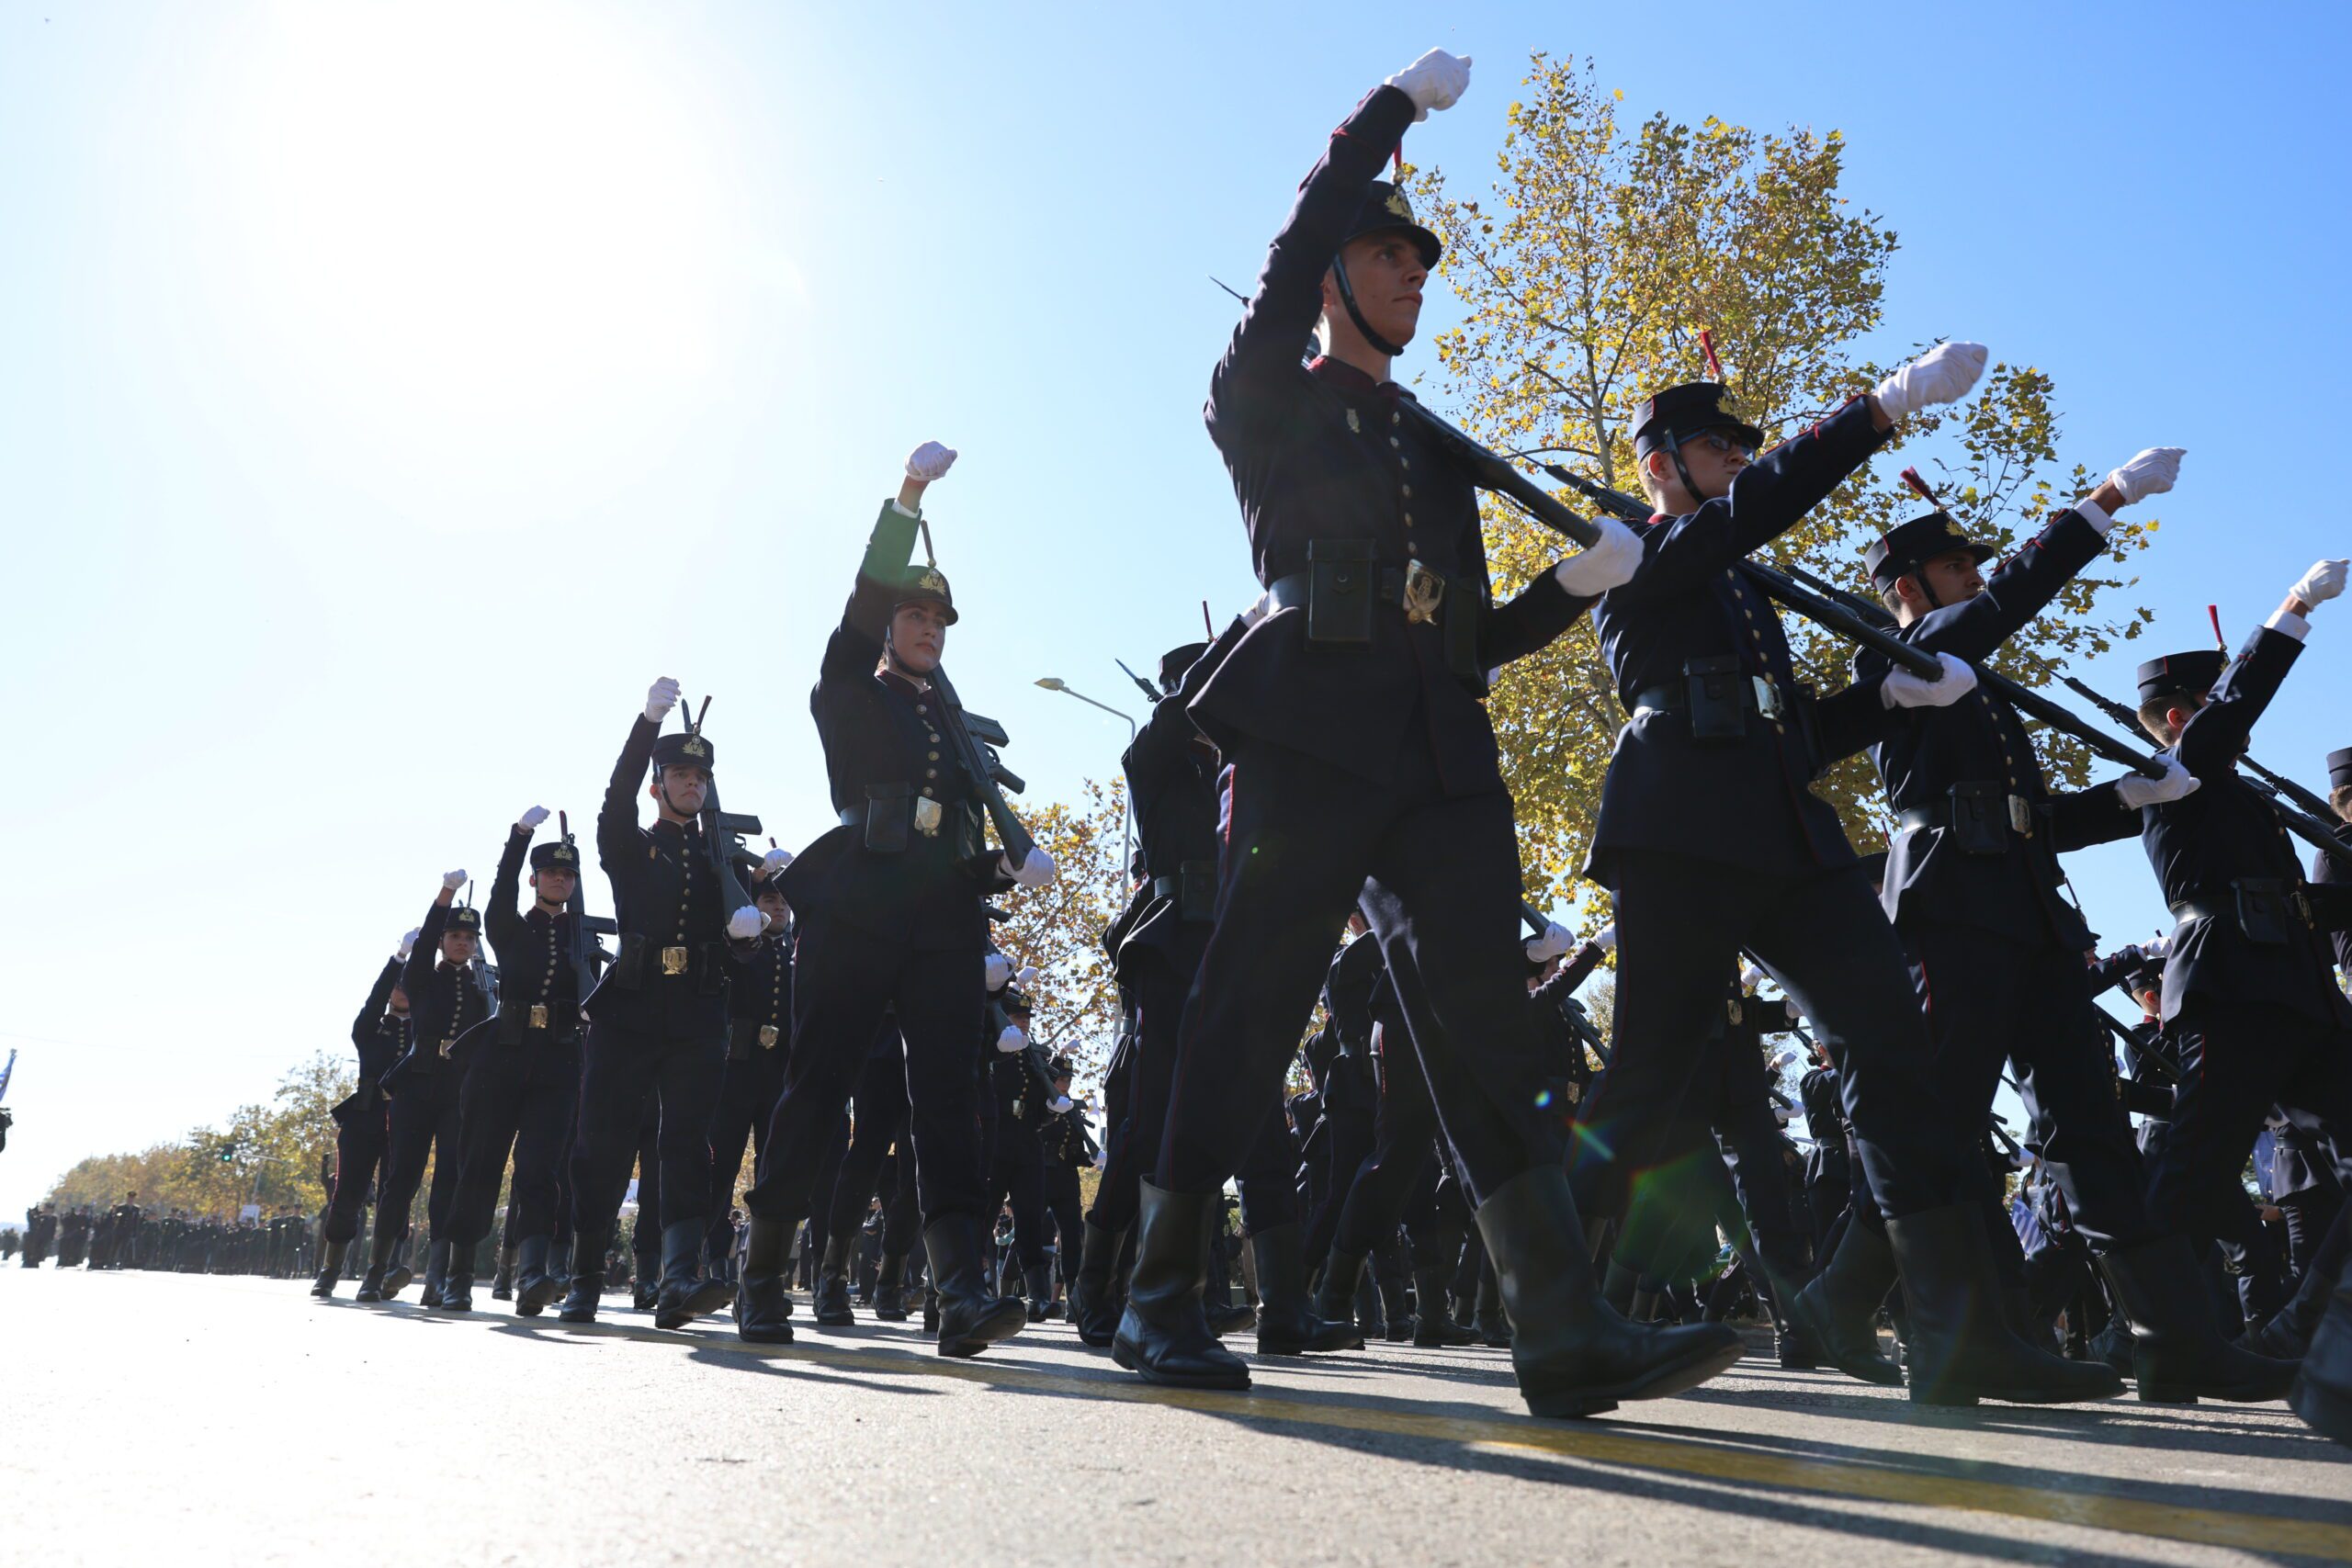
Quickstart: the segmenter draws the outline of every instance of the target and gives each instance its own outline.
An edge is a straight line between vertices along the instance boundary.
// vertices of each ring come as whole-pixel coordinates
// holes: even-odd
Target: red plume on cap
[[[1698,335],[1705,364],[1711,378],[1720,383],[1724,378],[1724,373],[1713,345],[1711,330],[1701,329]]]
[[[1905,485],[1931,505],[1940,507],[1939,499],[1920,475],[1916,468],[1906,468],[1901,471],[1901,477]]]
[[[2211,623],[2216,639],[2217,649],[2227,653],[2227,644],[2223,636],[2218,615],[2218,605],[2209,604],[2209,617]]]

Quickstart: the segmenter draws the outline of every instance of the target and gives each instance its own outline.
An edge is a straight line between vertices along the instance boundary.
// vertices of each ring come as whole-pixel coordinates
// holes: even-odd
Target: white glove
[[[2290,590],[2290,595],[2309,606],[2314,607],[2341,594],[2346,586],[2347,570],[2352,570],[2352,559],[2338,558],[2317,561]]]
[[[2165,770],[2164,777],[2153,780],[2139,774],[2128,774],[2117,782],[2116,793],[2123,809],[2137,810],[2144,807],[2177,801],[2196,791],[2202,781],[2188,771],[2171,754],[2164,753],[2158,759]]]
[[[681,695],[680,684],[673,679],[665,676],[658,679],[649,689],[644,711],[647,720],[659,725],[679,700]]]
[[[1057,1095],[1048,1104],[1049,1111],[1057,1114],[1069,1111],[1072,1108],[1073,1102],[1069,1097]]]
[[[957,458],[958,453],[936,442],[927,441],[917,447],[906,460],[905,470],[909,478],[926,483],[935,481],[944,477]]]
[[[410,957],[416,942],[421,938],[421,930],[413,928],[402,935],[399,942],[396,952],[396,956],[404,962]]]
[[[1033,846],[1020,867],[1014,867],[1007,855],[1000,853],[1000,865],[1004,874],[1012,877],[1019,886],[1028,888],[1035,888],[1052,881],[1057,874],[1053,858],[1041,847]]]
[[[789,867],[795,858],[792,852],[787,850],[777,848],[770,851],[763,856],[762,865],[762,876],[763,880],[774,878],[777,874]]]
[[[1531,964],[1545,964],[1569,951],[1575,944],[1575,938],[1566,928],[1555,922],[1548,922],[1543,936],[1527,940],[1523,944],[1524,953]]]
[[[1456,57],[1444,51],[1432,48],[1399,73],[1386,79],[1386,85],[1401,89],[1414,103],[1416,123],[1426,119],[1430,111],[1453,107],[1469,86],[1471,57]]]
[[[1593,943],[1605,954],[1613,953],[1617,945],[1617,936],[1613,922],[1603,927],[1592,939]]]
[[[1035,965],[1023,965],[1015,977],[1019,986],[1025,990],[1034,983],[1040,972]]]
[[[2169,937],[2160,935],[2143,944],[2139,944],[2141,953],[2146,958],[2162,958],[2169,952]]]
[[[1645,558],[1641,537],[1619,519],[1604,516],[1595,520],[1600,537],[1580,553],[1557,562],[1553,573],[1564,590],[1575,597],[1596,597],[1632,580]]]
[[[1797,1052],[1784,1049],[1773,1055],[1769,1063],[1770,1070],[1776,1075],[1783,1071],[1797,1059]]]
[[[1758,966],[1752,964],[1743,964],[1739,977],[1740,983],[1744,988],[1753,991],[1763,984],[1767,977],[1764,972]]]
[[[1873,393],[1886,417],[1898,423],[1928,405],[1953,402],[1966,396],[1981,376],[1989,354],[1983,344],[1962,342],[1939,344],[1915,361],[1903,366],[1879,385]]]
[[[2167,492],[2174,487],[2185,448],[2157,447],[2143,450],[2109,475],[2109,479],[2122,494],[2125,504],[2134,503],[2151,495]]]
[[[1010,960],[1001,953],[991,953],[986,955],[984,963],[985,987],[990,994],[1002,989],[1012,978],[1013,969]]]
[[[1026,1034],[1019,1027],[1008,1025],[1000,1034],[996,1043],[996,1049],[1001,1054],[1011,1055],[1017,1054],[1026,1049],[1028,1043]]]
[[[1950,705],[1975,689],[1978,678],[1973,667],[1948,651],[1937,654],[1944,673],[1933,682],[1901,667],[1889,671],[1882,689],[1882,702],[1888,709]]]
[[[546,808],[535,805],[529,807],[516,818],[516,827],[527,833],[532,832],[546,820],[549,814]]]
[[[467,873],[461,869],[446,872],[441,883],[445,890],[454,892],[462,887],[469,879]]]
[[[1784,998],[1782,1004],[1786,1018],[1792,1023],[1800,1021],[1804,1016],[1798,1005],[1791,998]]]
[[[727,934],[732,940],[746,941],[758,936],[765,930],[769,918],[754,905],[747,905],[732,912],[727,925]]]
[[[1253,627],[1267,617],[1271,611],[1271,591],[1262,594],[1243,613],[1242,619],[1246,627]]]

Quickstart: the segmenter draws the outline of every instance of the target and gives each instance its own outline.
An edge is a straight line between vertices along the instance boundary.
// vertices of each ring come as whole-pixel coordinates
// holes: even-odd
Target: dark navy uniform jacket
[[[1890,918],[1899,925],[1922,919],[1964,925],[2018,940],[2049,939],[2071,953],[2086,952],[2093,941],[2079,911],[2063,897],[2058,853],[2132,836],[2140,830],[2139,814],[2123,809],[2111,782],[2082,792],[2052,796],[2018,716],[2007,702],[1982,685],[1954,705],[1892,713],[1873,757],[1895,811],[1949,807],[1954,784],[1989,783],[2005,801],[1996,813],[2006,825],[2007,795],[2030,802],[2031,837],[2004,832],[2002,854],[1964,853],[1948,825],[1899,829],[1891,841],[1883,897]],[[2105,540],[2080,514],[2070,508],[2052,520],[2038,536],[1995,568],[1978,598],[1938,609],[1894,634],[1917,647],[1980,665],[2040,613],[2074,576],[2100,554]],[[1883,674],[1889,667],[1884,656],[1865,649],[1852,661],[1857,679]]]
[[[457,1038],[492,1016],[497,1005],[489,976],[479,957],[463,966],[453,966],[441,960],[440,942],[448,922],[450,906],[436,901],[429,907],[402,972],[401,986],[409,999],[413,1043],[405,1070],[432,1070],[437,1062],[452,1054]]]
[[[1179,876],[1185,862],[1205,862],[1211,866],[1207,885],[1213,897],[1216,885],[1220,841],[1216,782],[1220,761],[1186,710],[1192,690],[1185,687],[1159,700],[1122,760],[1138,825],[1138,840],[1147,879]],[[1188,980],[1197,972],[1214,922],[1204,919],[1185,920],[1177,897],[1153,896],[1122,942],[1159,950],[1178,977]]]
[[[793,961],[790,927],[765,931],[732,979],[729,991],[730,1055],[740,1058],[773,1052],[780,1058],[790,1043],[792,1030]],[[895,1042],[895,1029],[888,1034]]]
[[[935,801],[942,812],[935,835],[908,829],[903,851],[867,850],[864,826],[841,825],[816,839],[778,877],[797,916],[838,919],[869,934],[924,951],[967,946],[979,951],[988,940],[982,896],[1012,885],[991,871],[996,856],[985,852],[981,798],[940,727],[944,711],[935,688],[922,689],[896,673],[877,673],[884,640],[901,587],[861,574],[840,623],[829,639],[810,701],[837,811],[864,812],[874,789],[892,799]],[[876,551],[885,536],[903,532],[910,550],[916,520],[887,504],[876,529]]]
[[[2245,879],[2276,879],[2290,889],[2303,886],[2300,855],[2274,811],[2235,772],[2255,725],[2303,647],[2296,637],[2267,626],[2257,628],[2223,673],[2204,707],[2191,716],[2172,750],[2185,767],[2202,781],[2201,788],[2179,800],[2143,808],[2142,840],[2165,898],[2177,916],[2190,900],[2226,912],[2237,903],[2233,883]],[[2165,958],[2162,1017],[2169,1024],[2193,997],[2230,1005],[2259,1004],[2290,1010],[2315,1021],[2352,1029],[2352,1009],[2334,977],[2335,954],[2324,934],[2291,918],[2283,921],[2285,941],[2277,944],[2256,942],[2226,913],[2221,918],[2188,917],[2178,925]]]
[[[1320,284],[1363,199],[1413,118],[1413,105],[1403,92],[1385,85],[1366,97],[1334,133],[1271,248],[1254,296],[1213,375],[1205,423],[1230,472],[1262,585],[1307,570],[1309,541],[1325,538],[1371,541],[1377,569],[1399,571],[1415,559],[1445,579],[1447,604],[1491,599],[1474,486],[1397,412],[1408,393],[1330,359],[1302,366],[1301,353],[1320,313]],[[1448,794],[1456,797],[1504,789],[1480,677],[1464,681],[1450,671],[1442,633],[1434,621],[1409,626],[1399,609],[1375,609],[1371,647],[1310,647],[1304,607],[1278,611],[1249,631],[1210,677],[1191,712],[1228,760],[1254,739],[1289,748],[1377,784],[1390,779],[1409,722],[1424,728]],[[1477,670],[1489,671],[1556,638],[1591,602],[1570,597],[1548,570],[1481,619]]]
[[[2310,880],[2313,885],[2337,890],[2352,885],[2352,879],[2342,873],[2334,860],[2322,851],[2314,850]],[[2336,962],[2346,976],[2352,976],[2352,924],[2339,921],[2331,935]],[[2336,827],[2335,837],[2348,846],[2352,846],[2352,822]],[[2338,897],[2347,896],[2339,892]]]
[[[512,829],[495,873],[483,917],[485,935],[500,964],[500,1006],[493,1038],[503,1043],[516,1043],[531,1033],[556,1043],[573,1043],[580,1033],[581,1000],[596,983],[591,946],[583,945],[581,963],[573,964],[573,918],[567,908],[550,917],[533,897],[529,910],[522,910],[520,874],[531,840],[530,832],[518,827]],[[545,1007],[545,1030],[532,1030],[533,1007]]]
[[[386,1010],[391,990],[402,980],[403,961],[391,957],[380,972],[353,1025],[351,1037],[358,1057],[358,1081],[363,1095],[387,1073],[408,1049],[413,1032],[411,1019],[393,1015]]]
[[[647,780],[660,726],[639,715],[620,752],[598,813],[596,837],[600,863],[612,885],[623,953],[584,1000],[582,1010],[594,1021],[673,1037],[715,1037],[724,1032],[730,954],[725,929],[729,916],[698,820],[682,826],[658,818],[650,829],[638,824],[638,796]],[[662,953],[672,946],[688,950],[688,968],[677,975],[665,975]]]
[[[1606,779],[1586,874],[1613,888],[1615,856],[1623,850],[1663,851],[1750,870],[1788,876],[1857,863],[1833,807],[1809,788],[1828,766],[1879,739],[1886,724],[1879,681],[1860,682],[1818,702],[1801,695],[1783,629],[1765,592],[1744,570],[1744,558],[1799,522],[1874,453],[1883,441],[1860,399],[1762,456],[1736,477],[1729,492],[1680,517],[1657,516],[1639,525],[1645,558],[1635,578],[1603,595],[1593,612],[1601,649],[1631,721],[1621,732]],[[1778,721],[1749,711],[1743,739],[1728,743],[1696,744],[1687,711],[1636,707],[1637,698],[1656,689],[1682,690],[1687,661],[1736,655],[1742,678],[1770,677],[1785,708]]]

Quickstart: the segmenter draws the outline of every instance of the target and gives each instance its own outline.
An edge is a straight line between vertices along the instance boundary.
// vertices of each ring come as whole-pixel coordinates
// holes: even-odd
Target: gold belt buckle
[[[780,1035],[778,1028],[774,1025],[763,1025],[758,1029],[758,1042],[763,1049],[772,1049],[777,1044]]]
[[[911,819],[914,829],[926,837],[936,837],[944,817],[944,812],[939,801],[928,796],[918,796],[912,803]]]
[[[455,1043],[455,1037],[447,1038],[439,1044],[437,1054],[439,1057],[446,1059],[450,1056]]]
[[[1445,589],[1445,581],[1416,559],[1409,562],[1406,570],[1402,595],[1402,603],[1409,624],[1420,624],[1433,620],[1442,600]]]
[[[662,971],[665,976],[678,976],[686,973],[689,964],[689,948],[683,946],[669,946],[662,950]]]
[[[2287,896],[2289,906],[2301,922],[2308,928],[2316,928],[2318,924],[2308,891],[2301,886]]]
[[[1783,706],[1776,685],[1770,677],[1758,675],[1751,678],[1759,715],[1770,721],[1778,722],[1783,716]]]
[[[1734,998],[1727,998],[1727,1020],[1730,1024],[1738,1025],[1743,1021],[1744,1012],[1740,1000]]]
[[[2032,807],[2030,802],[2021,796],[2013,794],[2007,796],[2010,829],[2020,837],[2029,839],[2032,838]]]
[[[535,1030],[545,1030],[548,1025],[548,1013],[547,1006],[543,1004],[535,1004],[530,1007],[528,1027]]]

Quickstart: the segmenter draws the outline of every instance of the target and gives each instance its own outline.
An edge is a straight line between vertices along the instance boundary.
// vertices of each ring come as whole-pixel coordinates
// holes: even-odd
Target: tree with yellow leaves
[[[1897,234],[1838,194],[1846,142],[1837,131],[1765,134],[1708,118],[1693,128],[1658,113],[1632,130],[1619,123],[1620,94],[1600,89],[1592,65],[1535,54],[1522,100],[1510,104],[1492,196],[1455,197],[1441,170],[1411,171],[1427,220],[1447,243],[1442,271],[1468,310],[1462,325],[1437,337],[1442,392],[1468,431],[1500,452],[1542,453],[1592,481],[1638,494],[1628,414],[1655,389],[1708,377],[1699,333],[1710,332],[1735,405],[1771,440],[1792,434],[1872,386],[1885,371],[1859,354],[1860,341],[1884,324],[1884,274]],[[1531,896],[1554,904],[1573,894],[1623,712],[1589,624],[1508,671],[1489,704],[1518,816]],[[1921,447],[1946,511],[2004,552],[2098,480],[2085,466],[2060,467],[2052,379],[2037,367],[1996,363],[1967,402],[1907,420],[1896,445]],[[1894,471],[1918,457],[1882,457],[1766,553],[1869,595],[1860,553],[1890,526],[1925,508],[1896,483]],[[2140,631],[2150,611],[2103,612],[2102,597],[2130,581],[2085,574],[2005,649],[1997,667],[2030,684]],[[1559,553],[1557,537],[1491,498],[1486,508],[1487,547],[1498,584],[1531,579]],[[1817,785],[1865,850],[1883,839],[1882,796],[1867,759],[1854,758]],[[1788,626],[1800,668],[1825,692],[1845,683],[1849,648],[1804,621]],[[2075,743],[2036,734],[2054,786],[2086,783],[2087,755]],[[2145,520],[2117,525],[2106,558],[2120,568],[2157,526]]]
[[[1082,1079],[1097,1083],[1109,1056],[1119,1020],[1117,995],[1102,935],[1125,905],[1129,885],[1125,863],[1126,794],[1123,779],[1083,782],[1075,803],[1056,802],[1022,813],[1033,837],[1055,860],[1058,874],[1050,885],[1011,894],[999,902],[1009,917],[995,923],[994,942],[1017,964],[1034,964],[1040,972],[1030,990],[1035,1010],[1031,1022],[1032,1038],[1075,1059]]]

